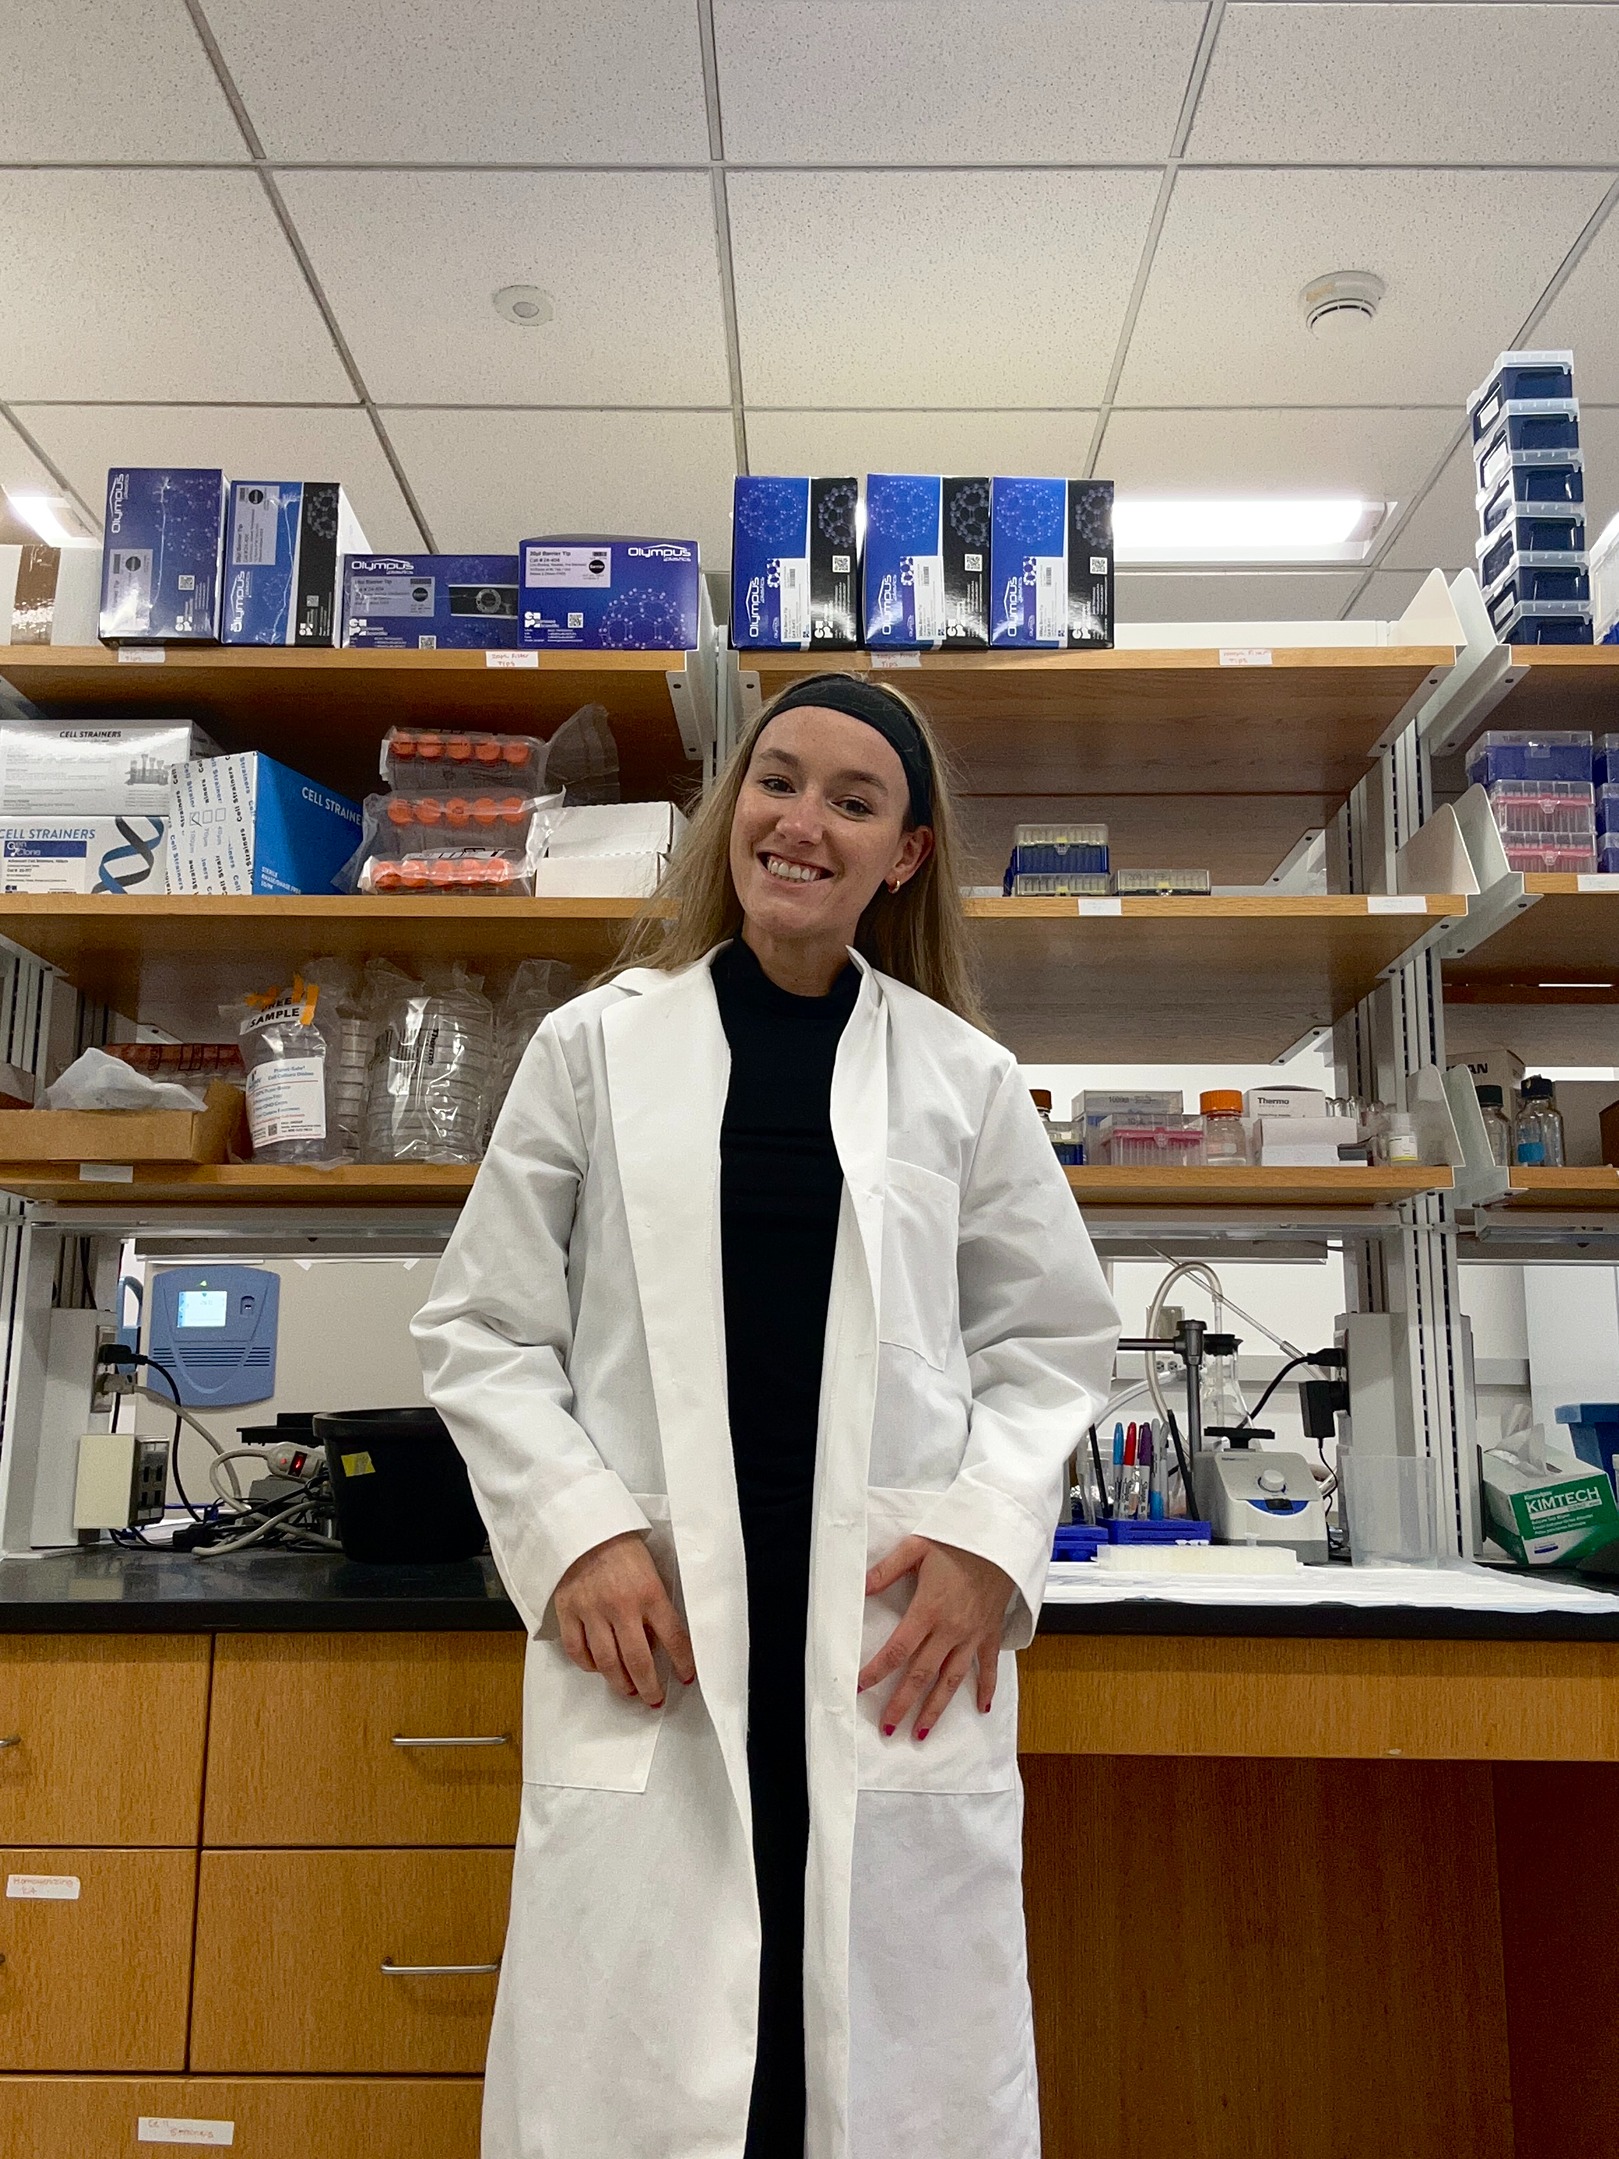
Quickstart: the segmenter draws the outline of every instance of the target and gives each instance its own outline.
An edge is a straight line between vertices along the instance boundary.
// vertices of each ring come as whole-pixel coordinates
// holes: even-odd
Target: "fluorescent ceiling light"
[[[1273,565],[1363,564],[1393,504],[1350,497],[1154,498],[1119,496],[1114,505],[1115,560],[1122,566]]]
[[[90,547],[98,543],[87,530],[82,517],[66,497],[6,490],[6,498],[12,510],[45,544],[60,548]]]

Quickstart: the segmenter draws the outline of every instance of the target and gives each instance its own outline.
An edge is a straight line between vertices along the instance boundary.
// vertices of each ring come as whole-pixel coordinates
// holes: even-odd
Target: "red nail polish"
[[[922,1728],[917,1731],[916,1736],[918,1743],[925,1741],[931,1728]]]
[[[695,1682],[695,1674],[690,1677],[683,1680],[683,1684],[689,1686]]]
[[[896,1728],[893,1724],[883,1724],[882,1729],[883,1735],[889,1737],[893,1736]]]

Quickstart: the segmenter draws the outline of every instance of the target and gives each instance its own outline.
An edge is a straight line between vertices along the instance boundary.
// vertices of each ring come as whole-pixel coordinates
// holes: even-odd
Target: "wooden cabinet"
[[[212,1646],[208,1636],[0,1636],[0,1843],[196,1847]]]
[[[195,2124],[194,2141],[224,2145],[227,2129],[232,2159],[477,2159],[482,2085],[477,2079],[377,2079],[49,2078],[0,2076],[0,2152],[12,2159],[125,2159],[146,2148],[161,2124]]]
[[[508,1850],[205,1851],[201,1859],[190,2063],[198,2071],[456,2074],[481,2071],[503,1947],[512,1861]]]
[[[180,2069],[185,2066],[196,1864],[193,1850],[80,1850],[52,1847],[0,1849],[5,1892],[0,1907],[0,2062],[14,2070],[79,2070]]]
[[[221,1637],[215,1658],[203,1840],[208,1846],[291,1846],[510,1845],[515,1838],[521,1791],[521,1711],[524,1638],[513,1633],[244,1635]]]

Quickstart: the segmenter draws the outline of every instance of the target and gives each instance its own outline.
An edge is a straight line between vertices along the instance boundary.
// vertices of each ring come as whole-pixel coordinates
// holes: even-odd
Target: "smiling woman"
[[[465,1454],[503,1576],[527,1624],[524,1813],[486,2087],[484,2159],[699,2159],[1027,2159],[1039,2140],[1024,1952],[1014,1653],[1034,1631],[1064,1474],[1109,1380],[1118,1316],[1015,1061],[978,1026],[951,844],[951,807],[924,722],[887,688],[833,674],[799,683],[758,720],[713,788],[613,976],[545,1020],[527,1053],[417,1331],[432,1396]]]

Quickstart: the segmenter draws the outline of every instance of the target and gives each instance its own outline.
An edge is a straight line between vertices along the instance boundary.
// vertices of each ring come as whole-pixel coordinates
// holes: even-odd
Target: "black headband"
[[[837,711],[869,725],[891,745],[902,763],[909,789],[909,813],[913,826],[931,826],[933,816],[934,784],[931,759],[917,724],[903,701],[882,685],[842,674],[824,674],[799,681],[779,697],[771,706],[771,717],[793,709],[812,707]]]

